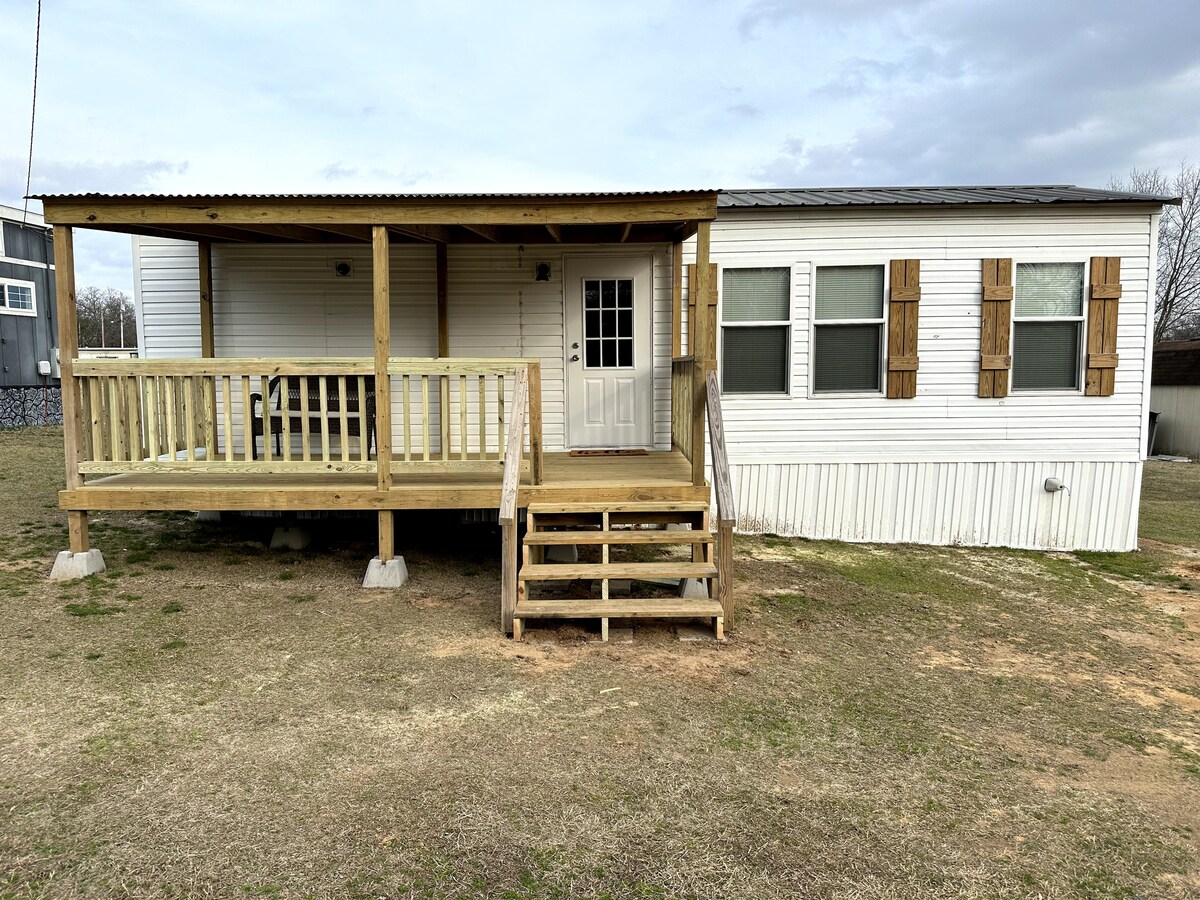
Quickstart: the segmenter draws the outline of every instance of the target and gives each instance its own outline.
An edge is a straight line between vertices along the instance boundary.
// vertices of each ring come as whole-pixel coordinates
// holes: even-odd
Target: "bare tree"
[[[137,347],[135,312],[133,304],[127,295],[117,289],[88,286],[77,291],[76,299],[79,339],[80,347]]]
[[[1156,168],[1146,170],[1132,169],[1127,179],[1112,179],[1110,188],[1181,198],[1181,205],[1165,207],[1160,221],[1154,342],[1175,339],[1200,338],[1200,165],[1190,165],[1184,162],[1173,177]]]

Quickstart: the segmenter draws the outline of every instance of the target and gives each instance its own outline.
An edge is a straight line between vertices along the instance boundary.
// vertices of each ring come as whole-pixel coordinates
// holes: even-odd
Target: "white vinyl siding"
[[[1135,547],[1138,480],[1143,452],[1148,331],[1156,217],[1151,207],[1013,209],[722,210],[712,232],[712,260],[720,265],[791,267],[793,285],[790,388],[788,396],[722,396],[722,406],[741,529],[839,539],[1125,550]],[[1080,261],[1093,256],[1121,256],[1123,292],[1119,307],[1116,385],[1113,397],[1086,397],[1080,392],[1024,392],[997,399],[978,398],[982,259],[1000,257],[1022,262]],[[825,395],[812,393],[813,282],[816,265],[852,265],[894,259],[921,260],[920,359],[916,396],[900,404],[881,395]],[[1072,492],[1047,495],[1040,485],[1050,476],[1061,477]],[[980,523],[977,510],[1005,510]],[[694,241],[685,245],[685,262],[694,262]]]
[[[448,325],[451,357],[538,357],[542,366],[544,439],[548,452],[565,448],[565,389],[562,266],[563,253],[644,256],[653,252],[654,439],[657,450],[670,447],[671,260],[669,248],[555,246],[454,245],[448,255]],[[214,245],[214,331],[218,356],[369,356],[372,352],[371,252],[369,245]],[[148,357],[193,357],[199,355],[197,250],[194,243],[140,237],[135,240],[135,297],[139,312],[139,337]],[[437,355],[435,249],[430,245],[393,243],[390,252],[392,303],[392,353],[396,356],[431,357]],[[334,278],[334,260],[351,261],[354,277]],[[535,262],[551,263],[551,281],[534,282]]]

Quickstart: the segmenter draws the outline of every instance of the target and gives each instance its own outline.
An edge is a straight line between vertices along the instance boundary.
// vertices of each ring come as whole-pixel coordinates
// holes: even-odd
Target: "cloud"
[[[759,118],[762,114],[762,109],[754,103],[744,102],[729,105],[725,108],[727,113],[735,117],[747,119]]]
[[[188,168],[188,162],[130,160],[107,162],[48,159],[35,153],[30,191],[35,194],[86,192],[134,193],[153,191],[160,176],[185,174]],[[0,198],[19,198],[25,194],[26,158],[0,157]]]
[[[880,25],[914,40],[890,57],[848,59],[837,77],[814,90],[814,98],[853,97],[863,110],[857,127],[839,139],[792,141],[754,171],[759,180],[774,184],[947,183],[1021,181],[1079,181],[1097,184],[1145,160],[1152,147],[1200,141],[1200,72],[1194,36],[1177,25],[1195,18],[1189,4],[1166,1],[1141,8],[1136,16],[1118,15],[1115,3],[1096,3],[1082,24],[1077,12],[1057,5],[1013,0],[1004,4],[911,4],[898,6]]]

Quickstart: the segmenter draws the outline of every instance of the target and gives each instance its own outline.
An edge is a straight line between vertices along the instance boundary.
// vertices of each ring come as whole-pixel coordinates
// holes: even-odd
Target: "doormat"
[[[571,450],[569,453],[570,457],[604,457],[627,456],[644,456],[648,455],[648,451],[640,448],[632,448],[630,449],[591,449]]]

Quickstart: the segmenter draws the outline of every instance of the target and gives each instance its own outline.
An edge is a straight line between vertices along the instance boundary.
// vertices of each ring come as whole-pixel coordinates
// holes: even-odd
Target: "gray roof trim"
[[[962,186],[918,186],[724,190],[719,194],[718,209],[752,208],[910,206],[1090,204],[1110,203],[1127,204],[1180,204],[1178,197],[1101,189],[1083,188],[1072,185],[966,185]]]

